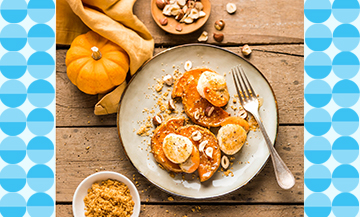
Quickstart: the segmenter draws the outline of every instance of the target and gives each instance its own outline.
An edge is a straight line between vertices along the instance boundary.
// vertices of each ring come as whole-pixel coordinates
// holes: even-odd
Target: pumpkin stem
[[[102,55],[98,48],[95,46],[91,48],[92,52],[93,50],[92,57],[94,60],[98,60],[101,59]]]

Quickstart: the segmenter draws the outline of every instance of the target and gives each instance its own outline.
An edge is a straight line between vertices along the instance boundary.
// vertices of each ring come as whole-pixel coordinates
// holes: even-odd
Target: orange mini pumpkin
[[[71,82],[75,85],[82,91],[88,94],[93,94],[106,93],[123,82],[129,69],[129,57],[125,51],[121,47],[92,31],[90,31],[85,34],[77,36],[72,43],[70,48],[67,53],[66,58],[67,74]]]

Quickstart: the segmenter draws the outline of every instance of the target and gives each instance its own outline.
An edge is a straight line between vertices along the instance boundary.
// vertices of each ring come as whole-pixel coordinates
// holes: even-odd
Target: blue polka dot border
[[[305,163],[304,180],[304,214],[308,217],[325,217],[329,216],[344,217],[351,217],[360,216],[359,207],[360,190],[359,181],[359,126],[359,100],[360,96],[359,79],[360,63],[359,59],[360,27],[359,21],[360,5],[358,0],[305,0],[304,5],[304,28],[305,35],[304,78],[304,159]]]
[[[0,172],[0,216],[5,217],[55,217],[55,212],[55,75],[55,25],[55,0],[0,0],[0,59]]]

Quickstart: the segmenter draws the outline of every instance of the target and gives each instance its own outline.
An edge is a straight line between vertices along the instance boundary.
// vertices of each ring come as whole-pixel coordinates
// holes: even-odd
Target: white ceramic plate
[[[250,131],[248,138],[248,144],[243,147],[240,152],[234,155],[235,159],[232,168],[233,176],[224,176],[222,172],[216,172],[212,178],[205,182],[201,183],[197,178],[197,172],[194,180],[191,175],[186,174],[184,180],[181,174],[172,178],[167,171],[161,169],[158,165],[147,147],[151,138],[139,137],[136,133],[140,126],[137,122],[145,119],[150,115],[143,112],[144,108],[150,108],[154,106],[153,91],[147,87],[157,83],[153,78],[159,78],[168,73],[173,74],[175,68],[179,67],[181,72],[185,72],[183,63],[188,60],[192,61],[194,67],[208,67],[222,74],[226,73],[226,78],[229,92],[232,97],[236,92],[231,74],[229,74],[230,69],[238,64],[242,65],[256,93],[265,100],[260,110],[260,115],[271,141],[275,142],[277,134],[278,122],[278,116],[276,100],[273,92],[269,84],[262,74],[251,64],[241,57],[234,53],[224,49],[215,46],[200,44],[192,44],[171,48],[155,56],[142,67],[131,80],[121,100],[118,113],[118,126],[119,136],[127,156],[140,173],[144,175],[148,180],[165,191],[177,195],[192,198],[204,199],[223,195],[233,191],[241,187],[251,180],[261,169],[267,161],[269,156],[269,152],[261,133]],[[237,113],[228,106],[227,110],[232,116]],[[233,105],[232,98],[228,105]],[[177,108],[183,105],[177,103]],[[152,96],[147,99],[146,95]],[[148,142],[143,142],[145,138]]]
[[[72,209],[73,207],[73,213],[75,217],[85,217],[85,205],[83,200],[87,194],[87,190],[90,189],[93,183],[98,182],[109,179],[117,180],[127,185],[130,191],[130,193],[135,204],[134,207],[133,213],[130,217],[138,217],[140,212],[140,207],[141,203],[140,198],[138,191],[133,183],[126,177],[118,173],[109,171],[103,171],[91,175],[86,178],[80,183],[75,192],[73,198]]]

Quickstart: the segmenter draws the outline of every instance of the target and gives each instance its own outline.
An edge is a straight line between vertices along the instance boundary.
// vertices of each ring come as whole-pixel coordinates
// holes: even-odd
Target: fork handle
[[[265,140],[270,152],[275,173],[277,181],[280,187],[284,189],[288,189],[292,188],[295,184],[295,179],[292,173],[283,161],[272,144],[272,143],[263,125],[258,113],[256,111],[256,114],[252,114],[257,122]]]

